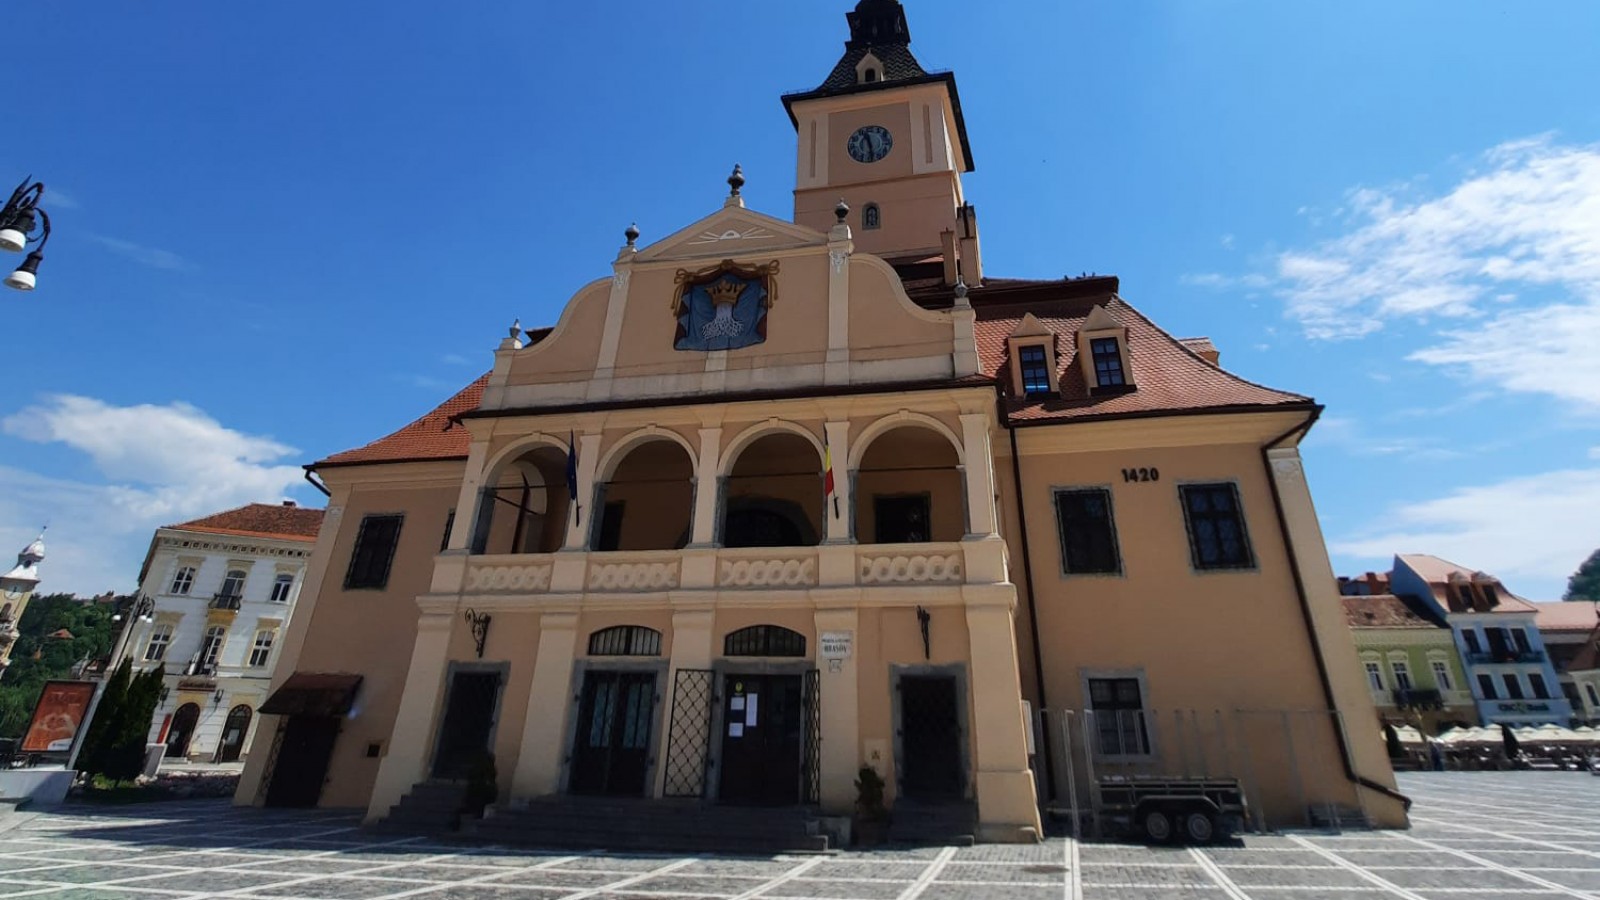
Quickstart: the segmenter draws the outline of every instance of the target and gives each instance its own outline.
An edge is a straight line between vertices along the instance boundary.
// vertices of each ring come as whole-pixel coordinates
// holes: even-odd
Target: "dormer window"
[[[1090,312],[1077,336],[1078,361],[1083,378],[1092,395],[1123,393],[1136,390],[1136,380],[1130,366],[1127,329],[1117,322],[1104,306],[1096,306]]]
[[[869,203],[864,206],[862,214],[862,226],[864,230],[874,230],[881,227],[881,214],[879,206],[875,203]]]
[[[1042,343],[1018,347],[1018,356],[1024,393],[1031,396],[1036,395],[1047,394],[1051,391],[1050,380],[1050,367],[1047,361],[1048,354],[1046,348]]]
[[[856,65],[857,84],[870,84],[879,82],[883,80],[884,64],[875,54],[869,51]]]
[[[864,83],[873,83],[879,81],[879,74],[877,69],[873,68],[869,68],[865,70],[863,77]]]
[[[1119,342],[1115,337],[1090,340],[1097,387],[1123,387],[1126,383]]]

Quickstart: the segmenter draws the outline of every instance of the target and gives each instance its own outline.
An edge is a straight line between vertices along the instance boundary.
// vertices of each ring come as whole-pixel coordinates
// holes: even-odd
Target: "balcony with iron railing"
[[[213,595],[209,605],[211,609],[229,611],[238,611],[242,604],[242,595],[235,593],[220,592]]]
[[[1402,688],[1392,691],[1393,706],[1402,709],[1437,710],[1444,708],[1444,699],[1440,691],[1435,689]]]
[[[1467,661],[1474,664],[1531,663],[1540,663],[1545,661],[1546,655],[1542,650],[1523,650],[1507,649],[1498,651],[1470,651],[1465,654]]]

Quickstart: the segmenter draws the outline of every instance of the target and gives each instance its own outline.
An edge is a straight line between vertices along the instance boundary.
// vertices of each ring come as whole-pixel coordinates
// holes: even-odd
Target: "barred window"
[[[1249,569],[1255,566],[1236,485],[1230,483],[1182,485],[1180,489],[1190,541],[1193,567],[1198,570]]]
[[[1090,678],[1088,684],[1100,755],[1141,755],[1150,753],[1149,737],[1139,680],[1135,678]]]
[[[806,637],[799,633],[776,625],[757,625],[737,630],[728,634],[725,639],[724,655],[732,657],[804,657],[806,653]]]
[[[1118,574],[1122,571],[1112,511],[1110,491],[1102,488],[1059,490],[1055,495],[1064,574]]]
[[[366,515],[361,522],[344,584],[345,589],[382,589],[386,587],[404,519],[404,515]]]
[[[659,656],[661,652],[661,632],[642,626],[616,626],[591,633],[588,652],[592,656]]]

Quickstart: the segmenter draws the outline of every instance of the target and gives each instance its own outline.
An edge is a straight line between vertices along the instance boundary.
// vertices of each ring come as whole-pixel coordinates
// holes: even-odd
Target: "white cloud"
[[[1557,599],[1536,594],[1556,589],[1600,543],[1600,469],[1572,469],[1515,478],[1493,484],[1463,488],[1441,498],[1398,506],[1375,519],[1384,524],[1362,536],[1330,541],[1331,551],[1364,559],[1385,560],[1397,553],[1428,553],[1503,577],[1515,592],[1537,595],[1529,599]],[[1517,587],[1517,577],[1543,583],[1537,590]]]
[[[193,264],[177,254],[163,249],[149,247],[121,239],[99,235],[89,234],[90,238],[117,254],[147,267],[175,271],[191,269]]]
[[[1338,449],[1355,456],[1370,457],[1390,457],[1410,461],[1441,461],[1461,458],[1469,454],[1458,448],[1440,446],[1437,438],[1417,437],[1389,432],[1371,434],[1358,419],[1344,417],[1328,416],[1321,419],[1306,441],[1309,446],[1325,446]]]
[[[1268,286],[1272,282],[1267,277],[1256,273],[1252,273],[1239,276],[1225,275],[1220,272],[1185,274],[1180,276],[1179,283],[1190,286],[1218,289],[1224,289],[1238,287],[1257,289]]]
[[[254,502],[275,502],[302,486],[302,468],[280,462],[298,451],[275,440],[230,429],[190,404],[114,406],[92,398],[61,394],[0,420],[0,432],[31,442],[62,445],[85,454],[104,480],[98,483],[50,478],[13,467],[0,466],[0,540],[20,546],[38,530],[34,522],[51,524],[45,589],[85,592],[131,588],[153,528]]]
[[[1410,358],[1510,390],[1551,394],[1582,405],[1600,406],[1600,360],[1591,349],[1600,344],[1600,145],[1564,146],[1546,136],[1503,144],[1484,155],[1480,169],[1443,194],[1415,200],[1416,185],[1350,191],[1348,198],[1354,225],[1350,232],[1308,248],[1285,251],[1276,258],[1275,287],[1308,335],[1326,339],[1356,337],[1376,331],[1397,320],[1449,324],[1440,331],[1440,343],[1417,350]]]

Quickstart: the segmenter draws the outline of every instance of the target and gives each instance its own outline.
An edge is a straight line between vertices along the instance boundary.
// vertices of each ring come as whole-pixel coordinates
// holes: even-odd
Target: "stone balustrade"
[[[459,554],[441,554],[434,578],[433,594],[498,595],[574,595],[697,591],[720,592],[994,583],[1005,582],[1005,548],[1003,542],[995,541],[875,545],[834,544],[791,548],[690,548],[674,551],[569,552],[549,554],[467,556]]]

